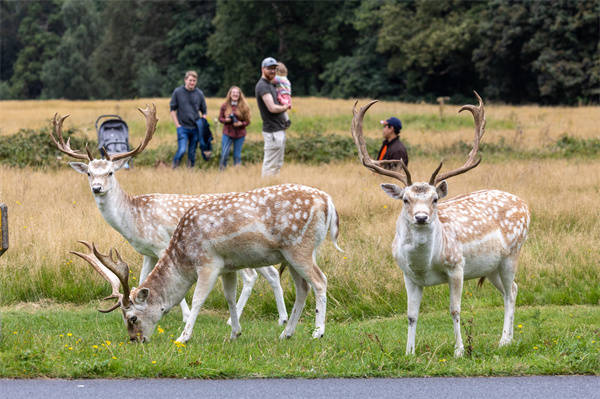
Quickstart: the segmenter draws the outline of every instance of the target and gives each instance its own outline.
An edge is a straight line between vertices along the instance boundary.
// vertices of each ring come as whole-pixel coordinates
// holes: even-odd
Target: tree
[[[61,12],[63,23],[66,29],[63,35],[53,58],[45,61],[43,65],[41,75],[44,86],[41,97],[50,98],[86,99],[95,97],[96,91],[92,77],[89,59],[95,48],[99,37],[99,13],[97,9],[97,2],[90,0],[67,0],[62,4]]]
[[[38,98],[43,88],[41,73],[44,62],[52,58],[60,41],[60,36],[63,31],[62,21],[60,17],[60,7],[58,1],[47,1],[45,2],[24,2],[17,5],[23,8],[23,18],[19,24],[17,39],[23,46],[20,50],[13,66],[13,71],[10,81],[10,96],[14,98]]]
[[[347,16],[356,32],[356,38],[350,55],[341,55],[332,62],[326,64],[324,72],[318,77],[324,82],[320,94],[336,98],[359,97],[386,97],[397,96],[400,89],[400,81],[389,75],[386,68],[387,60],[385,55],[377,52],[377,35],[381,25],[380,1],[364,1]]]
[[[431,100],[440,95],[456,94],[469,95],[471,90],[479,85],[475,67],[471,61],[471,54],[477,43],[476,32],[477,15],[482,3],[459,0],[441,2],[433,0],[423,0],[407,3],[386,3],[380,10],[382,22],[378,37],[378,51],[388,54],[387,72],[403,79],[406,89],[406,94],[417,97],[426,97]]]

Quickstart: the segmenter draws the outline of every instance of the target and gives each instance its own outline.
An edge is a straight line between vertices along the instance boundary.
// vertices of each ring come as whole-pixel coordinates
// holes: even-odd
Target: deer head
[[[70,162],[70,166],[79,173],[87,174],[90,187],[94,195],[99,196],[104,196],[117,184],[113,173],[120,169],[134,156],[142,152],[150,141],[154,133],[158,121],[156,117],[156,109],[153,104],[152,106],[148,106],[144,109],[137,108],[144,115],[146,122],[146,132],[143,140],[138,147],[128,152],[116,154],[109,154],[105,151],[107,159],[94,159],[86,144],[86,155],[80,152],[71,148],[69,138],[65,144],[62,133],[62,127],[64,120],[69,116],[61,117],[55,113],[53,120],[53,128],[50,134],[52,140],[59,150],[67,155],[74,158],[88,161],[88,163],[80,162]]]
[[[129,267],[122,259],[118,251],[111,249],[108,255],[101,254],[94,245],[84,241],[78,241],[88,248],[89,253],[70,251],[88,262],[112,287],[112,294],[103,299],[117,299],[116,303],[108,309],[97,309],[101,312],[108,313],[120,307],[125,324],[131,341],[147,342],[154,331],[165,309],[154,305],[149,300],[150,288],[129,289],[128,279],[129,275]],[[123,293],[118,292],[121,286],[123,289]],[[112,256],[114,251],[116,259]]]
[[[416,226],[424,226],[428,225],[437,218],[437,201],[446,196],[448,191],[446,179],[466,172],[476,167],[482,159],[477,157],[479,149],[479,144],[485,130],[485,115],[483,102],[478,93],[474,92],[479,102],[479,106],[465,105],[457,111],[469,110],[473,115],[475,123],[475,135],[472,148],[464,165],[460,167],[438,175],[444,162],[441,162],[430,178],[428,183],[422,182],[413,183],[410,172],[401,160],[387,161],[375,161],[370,158],[366,148],[366,143],[363,136],[362,123],[366,112],[376,101],[372,101],[356,111],[356,103],[353,112],[353,118],[351,131],[358,150],[358,155],[364,166],[376,173],[395,178],[401,182],[404,188],[393,184],[381,184],[382,189],[392,198],[402,200],[404,205],[401,215],[409,224]],[[403,172],[383,168],[381,164],[391,162],[400,163]]]

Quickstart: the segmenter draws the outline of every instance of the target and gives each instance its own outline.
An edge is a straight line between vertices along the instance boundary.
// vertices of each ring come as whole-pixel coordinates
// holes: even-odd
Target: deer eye
[[[435,204],[438,202],[438,198],[434,198],[433,201],[434,205]]]
[[[88,177],[91,176],[90,172],[87,172],[87,175]]]
[[[114,175],[113,174],[112,170],[111,173],[110,171],[108,175],[110,176]]]

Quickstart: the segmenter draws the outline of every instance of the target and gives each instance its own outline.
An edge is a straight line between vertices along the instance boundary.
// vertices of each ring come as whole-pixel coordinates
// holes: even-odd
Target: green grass
[[[182,329],[179,311],[174,311],[163,319],[151,342],[144,344],[128,344],[121,316],[116,312],[108,315],[100,314],[90,307],[72,308],[52,306],[34,310],[2,309],[3,336],[0,341],[0,377],[52,377],[56,378],[145,377],[233,378],[252,377],[360,377],[443,376],[466,376],[556,374],[600,374],[600,325],[597,306],[570,306],[518,307],[515,319],[515,339],[511,345],[501,348],[497,346],[502,326],[503,307],[470,308],[464,305],[462,315],[465,358],[453,359],[453,336],[451,319],[446,309],[422,312],[417,333],[416,356],[405,356],[406,322],[402,310],[394,317],[355,321],[328,321],[325,337],[319,340],[311,340],[314,312],[305,312],[294,338],[282,342],[278,338],[281,329],[273,320],[242,318],[243,334],[237,341],[230,342],[225,313],[202,313],[197,322],[193,337],[184,347],[173,342]]]

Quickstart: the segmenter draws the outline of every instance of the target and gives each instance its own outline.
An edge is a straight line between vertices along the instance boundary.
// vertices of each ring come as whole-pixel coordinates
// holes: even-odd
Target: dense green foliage
[[[222,0],[215,2],[116,0],[50,0],[44,2],[0,0],[1,59],[0,72],[0,99],[68,98],[87,99],[168,96],[181,81],[186,70],[194,69],[199,72],[199,86],[208,95],[222,95],[234,83],[251,96],[259,73],[260,59],[271,55],[287,64],[295,94],[337,97],[371,97],[434,101],[439,96],[451,96],[452,101],[461,102],[475,87],[487,99],[515,103],[536,102],[550,104],[597,103],[600,97],[600,55],[598,5],[596,0],[524,1],[490,0],[416,0],[399,2],[389,0],[319,1],[255,1],[243,2]]]
[[[48,135],[48,127],[37,131],[24,128],[14,135],[0,137],[0,164],[21,167],[44,167],[56,168],[64,164],[62,153],[58,151]],[[357,158],[356,147],[351,137],[334,134],[325,134],[313,131],[307,126],[308,131],[293,135],[286,140],[286,161],[310,164],[318,164]],[[600,139],[582,139],[564,135],[555,142],[541,148],[528,150],[522,148],[516,143],[511,143],[501,140],[497,143],[482,143],[481,149],[486,155],[487,160],[492,161],[496,158],[538,159],[547,158],[596,157],[600,156]],[[451,146],[439,149],[425,148],[418,145],[411,145],[410,141],[403,139],[411,155],[438,158],[461,157],[470,150],[472,143],[463,141],[458,142]],[[153,166],[162,162],[169,164],[176,151],[176,143],[155,149],[147,149],[135,158],[135,164],[139,166]],[[242,155],[244,163],[260,163],[263,159],[263,142],[248,140],[244,145]],[[217,142],[215,148],[216,155],[207,162],[197,156],[197,165],[201,168],[217,168],[220,148]],[[76,130],[70,129],[65,134],[71,138],[72,147],[83,149],[86,143],[85,139],[79,138]],[[369,152],[375,156],[381,144],[379,140],[366,138]],[[97,144],[94,140],[86,144],[92,149],[96,149]],[[426,115],[414,123],[428,123]]]

